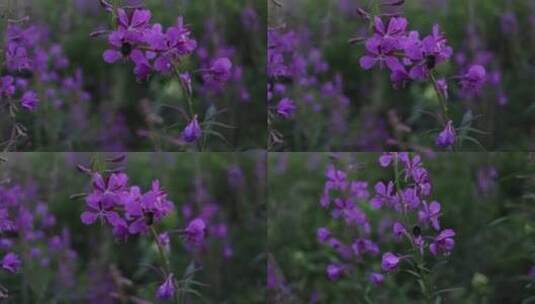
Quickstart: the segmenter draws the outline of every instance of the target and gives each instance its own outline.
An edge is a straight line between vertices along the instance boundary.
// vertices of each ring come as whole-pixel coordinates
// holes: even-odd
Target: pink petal
[[[362,56],[359,61],[360,65],[363,69],[368,70],[374,67],[377,62],[377,61],[376,57],[366,56]]]
[[[96,213],[88,212],[86,211],[81,214],[81,219],[82,223],[86,224],[87,225],[93,224],[96,220],[98,216],[97,215]]]
[[[103,53],[103,57],[104,61],[111,64],[111,63],[115,63],[117,61],[122,57],[121,53],[115,50],[107,50]]]

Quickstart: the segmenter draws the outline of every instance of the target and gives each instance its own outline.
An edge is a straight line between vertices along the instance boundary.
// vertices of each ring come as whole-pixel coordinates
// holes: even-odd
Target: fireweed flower
[[[141,233],[147,233],[151,225],[157,223],[163,219],[174,207],[173,203],[167,199],[167,193],[161,189],[158,181],[153,181],[151,189],[143,194],[141,190],[138,186],[129,186],[127,174],[121,173],[115,173],[106,178],[95,172],[92,178],[92,192],[86,196],[86,210],[81,214],[81,219],[84,224],[89,225],[94,223],[98,219],[112,227],[113,234],[119,239],[125,239],[130,235],[135,235]]]
[[[39,101],[37,95],[34,91],[28,91],[22,96],[21,101],[21,106],[26,109],[30,111],[34,111],[37,107]]]
[[[159,286],[156,295],[157,299],[162,300],[168,300],[173,298],[176,292],[176,289],[174,275],[173,273],[169,274],[165,281]]]
[[[438,65],[449,59],[452,55],[452,49],[447,45],[447,40],[442,34],[438,25],[434,25],[431,34],[421,39],[420,34],[416,31],[407,31],[408,23],[407,19],[402,17],[391,17],[386,28],[381,17],[375,17],[373,27],[374,31],[373,35],[366,40],[365,44],[367,53],[359,59],[360,66],[364,69],[368,70],[379,64],[382,69],[385,65],[391,71],[391,79],[397,88],[410,80],[425,80],[429,76],[429,72]]]
[[[197,250],[211,246],[212,243],[218,242],[218,248],[222,248],[222,255],[226,258],[231,258],[233,255],[233,250],[230,238],[229,226],[224,219],[224,215],[220,207],[211,197],[206,194],[209,192],[201,178],[197,178],[194,183],[195,189],[192,199],[195,203],[187,203],[182,206],[182,213],[184,222],[191,223],[191,230],[185,231],[190,225],[186,225],[186,229],[184,229],[182,235],[185,241],[185,248],[189,251],[194,251],[198,254],[202,254],[203,250]],[[200,240],[200,236],[203,238],[199,245],[194,244],[194,240]],[[188,242],[188,236],[192,237],[193,242]],[[205,228],[201,230],[202,226],[201,220],[204,224]],[[196,219],[200,220],[194,223]]]
[[[0,249],[2,253],[0,260],[0,268],[8,274],[14,274],[20,272],[24,263],[28,263],[33,266],[25,270],[25,276],[31,276],[33,272],[50,271],[56,271],[54,283],[60,288],[72,288],[72,285],[67,282],[72,276],[75,271],[75,262],[78,255],[70,248],[70,235],[67,229],[56,226],[55,216],[47,209],[47,204],[39,200],[40,190],[32,181],[26,184],[0,184]],[[24,248],[24,254],[16,252],[16,248]],[[6,287],[2,286],[3,291],[7,291]]]
[[[454,246],[455,242],[453,238],[455,236],[455,232],[451,229],[446,229],[441,231],[439,235],[435,237],[433,243],[429,247],[430,251],[433,255],[437,255],[442,254],[446,255],[450,254],[450,253]]]
[[[384,281],[384,276],[383,274],[374,272],[375,273],[371,273],[368,278],[370,282],[376,286],[381,286]]]
[[[284,99],[280,100],[277,106],[277,113],[282,117],[286,119],[292,118],[294,116],[296,109],[296,107],[294,103],[291,99],[287,98],[282,98]]]
[[[17,255],[13,253],[7,253],[3,258],[1,262],[1,265],[3,269],[9,272],[14,273],[18,272],[20,268],[21,264],[21,262]]]
[[[473,96],[478,95],[482,87],[485,83],[486,79],[486,71],[484,67],[480,65],[472,65],[465,74],[461,77],[460,81],[461,91],[464,95],[469,96]]]
[[[390,252],[387,252],[383,254],[382,259],[381,266],[383,270],[387,272],[391,272],[397,269],[399,265],[400,261],[400,258],[394,254]]]
[[[327,275],[330,280],[334,281],[340,278],[344,273],[344,267],[340,265],[335,264],[331,264],[327,266],[326,271]]]
[[[450,119],[446,124],[444,130],[440,132],[437,136],[435,140],[435,144],[439,147],[442,148],[446,148],[452,146],[456,141],[456,134],[454,126],[453,128],[453,123]]]
[[[14,95],[16,87],[15,88],[14,82],[14,78],[11,76],[3,76],[5,77],[0,77],[0,96],[4,96],[9,97],[13,95]]]
[[[361,268],[367,274],[367,282],[377,286],[383,282],[386,274],[393,275],[395,271],[404,267],[416,267],[427,255],[436,256],[447,256],[453,251],[455,233],[453,229],[442,229],[440,221],[442,214],[441,206],[437,201],[431,200],[432,188],[431,179],[419,155],[412,156],[408,153],[389,152],[381,154],[378,161],[380,167],[394,169],[396,179],[376,182],[374,194],[360,197],[350,190],[357,181],[363,191],[362,185],[368,185],[368,182],[351,180],[346,172],[332,165],[327,166],[326,179],[320,202],[322,207],[329,210],[333,220],[342,220],[352,232],[350,240],[338,239],[334,233],[321,226],[316,232],[316,237],[319,243],[335,251],[342,262],[332,263],[327,266],[327,277],[331,280],[339,279],[344,272],[359,272]],[[380,214],[392,213],[378,222],[379,239],[374,239],[374,227],[368,217],[368,212],[376,212]],[[366,269],[366,265],[373,265],[366,260],[376,260],[380,259],[381,273],[374,269]],[[396,241],[396,252],[388,250],[390,241]],[[372,208],[360,208],[359,204],[369,204]]]
[[[192,143],[196,141],[201,137],[202,131],[200,126],[198,122],[197,115],[194,116],[194,117],[182,132],[182,138],[185,142],[190,143]]]
[[[202,219],[199,218],[192,220],[188,225],[184,231],[184,233],[186,241],[190,246],[195,247],[201,246],[204,240],[205,235],[206,225],[205,223]]]
[[[317,231],[317,238],[319,241],[319,242],[323,244],[324,243],[329,239],[331,235],[330,231],[327,228],[323,227],[319,227]]]
[[[212,64],[210,68],[203,72],[203,78],[205,82],[208,82],[215,86],[216,86],[229,80],[231,76],[232,62],[227,58],[217,58]]]

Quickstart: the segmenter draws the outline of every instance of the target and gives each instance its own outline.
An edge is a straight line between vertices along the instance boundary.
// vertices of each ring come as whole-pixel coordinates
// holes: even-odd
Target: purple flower
[[[486,71],[484,67],[480,65],[472,65],[464,76],[462,76],[460,81],[461,91],[464,95],[469,96],[473,96],[478,95],[482,87],[485,83],[486,79]]]
[[[504,34],[509,36],[517,33],[518,29],[518,22],[516,16],[513,12],[509,11],[504,13],[500,16],[501,29]]]
[[[359,64],[363,69],[368,70],[374,67],[378,62],[381,69],[386,65],[392,72],[404,69],[400,62],[398,58],[394,54],[395,48],[395,44],[390,41],[386,44],[385,41],[375,37],[372,37],[366,41],[366,47],[368,54],[360,58]]]
[[[437,88],[443,96],[447,99],[448,99],[448,85],[446,79],[442,78],[443,79],[437,79],[436,84]]]
[[[374,272],[370,274],[368,278],[371,283],[376,286],[381,286],[384,281],[384,275],[380,273]]]
[[[86,198],[86,211],[82,213],[81,220],[84,224],[89,225],[94,223],[99,217],[102,220],[106,220],[111,226],[126,226],[126,222],[121,217],[115,209],[120,197],[120,195],[124,190],[125,192],[128,179],[126,175],[122,173],[116,174],[112,174],[106,182],[100,174],[97,173],[93,175],[92,182],[93,190]]]
[[[29,91],[25,93],[24,94],[21,99],[21,103],[22,107],[30,111],[34,111],[37,107],[39,101],[37,95],[34,91]]]
[[[277,113],[282,117],[286,119],[292,118],[294,116],[296,109],[295,103],[291,99],[287,98],[282,98],[284,99],[280,100],[277,106]]]
[[[395,194],[394,183],[390,181],[386,184],[382,182],[378,182],[375,186],[376,195],[370,202],[373,208],[380,208],[385,204],[393,202],[395,198]]]
[[[334,281],[340,278],[344,273],[344,267],[340,265],[334,264],[329,264],[326,269],[326,272],[329,279],[330,280]]]
[[[440,230],[440,227],[439,218],[441,214],[441,206],[439,202],[433,201],[428,205],[424,203],[424,208],[418,212],[418,216],[420,221],[424,223],[431,223],[432,227],[436,230]]]
[[[165,232],[163,233],[161,233],[158,237],[158,241],[161,245],[162,246],[168,251],[169,251],[170,242],[170,238],[169,233]]]
[[[528,276],[533,279],[535,279],[535,265],[533,265],[530,269],[528,273]]]
[[[16,88],[14,84],[14,79],[13,77],[8,75],[9,76],[0,77],[0,96],[4,96],[8,97],[12,96],[15,92]]]
[[[395,157],[392,152],[385,152],[380,156],[379,160],[379,164],[384,168],[388,167],[392,162],[393,158]]]
[[[441,254],[445,255],[449,255],[454,246],[455,242],[453,238],[455,235],[454,229],[445,229],[439,233],[439,235],[435,237],[433,243],[429,247],[430,251],[433,255],[437,255]]]
[[[191,95],[192,93],[192,82],[190,73],[181,73],[179,76],[180,81],[183,88],[184,88],[188,95]]]
[[[21,266],[21,262],[19,258],[16,254],[12,253],[7,253],[3,258],[1,262],[1,265],[3,269],[9,272],[14,273],[18,272]]]
[[[356,256],[360,256],[364,254],[368,253],[373,256],[375,256],[379,254],[379,249],[377,245],[373,241],[366,239],[359,239],[354,242],[353,243],[351,247]]]
[[[84,224],[88,225],[92,224],[99,218],[106,221],[113,226],[120,224],[123,221],[119,215],[115,210],[115,207],[113,203],[109,201],[102,201],[97,199],[95,195],[90,195],[86,198],[87,208],[81,215],[81,220]]]
[[[16,42],[8,42],[5,53],[6,67],[7,65],[8,70],[13,71],[27,70],[31,69],[31,60],[28,53],[26,47]]]
[[[192,246],[200,246],[204,240],[205,234],[206,225],[204,221],[200,218],[196,218],[190,222],[184,232],[187,243]]]
[[[382,261],[381,265],[383,270],[387,272],[391,272],[397,269],[398,265],[399,267],[400,258],[394,254],[390,252],[385,252],[382,257]]]
[[[198,140],[201,136],[202,131],[198,122],[197,115],[194,116],[194,117],[182,132],[182,138],[185,142],[190,143],[192,143]]]
[[[331,165],[328,165],[326,173],[327,181],[325,185],[325,188],[329,190],[332,189],[343,191],[345,190],[348,184],[347,180],[347,176],[345,172],[341,170],[337,170],[335,166]]]
[[[331,233],[330,232],[327,228],[323,227],[319,227],[317,231],[317,238],[319,241],[319,242],[323,244],[327,242],[327,240],[331,237]]]
[[[224,58],[219,58],[214,61],[211,66],[204,74],[205,81],[215,84],[220,84],[225,82],[229,80],[231,76],[232,63],[229,58],[223,57]]]
[[[350,190],[352,195],[358,200],[365,200],[369,198],[368,186],[368,182],[358,181],[353,181],[350,186]]]
[[[440,132],[437,136],[435,140],[435,144],[439,147],[442,148],[446,148],[451,146],[455,143],[456,139],[456,134],[455,129],[453,126],[453,121],[449,120],[446,125],[443,131]]]
[[[408,233],[407,232],[405,228],[401,223],[397,222],[396,221],[393,225],[393,234],[395,239],[400,240],[404,234]]]
[[[174,297],[176,290],[174,275],[173,273],[169,274],[167,278],[159,287],[157,291],[156,296],[158,300],[168,300]]]

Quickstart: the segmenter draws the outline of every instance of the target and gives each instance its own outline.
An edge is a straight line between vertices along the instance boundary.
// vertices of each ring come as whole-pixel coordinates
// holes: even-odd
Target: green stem
[[[166,279],[167,279],[170,274],[172,273],[169,259],[166,253],[165,254],[165,249],[163,245],[160,243],[156,229],[152,226],[150,228],[151,234],[158,248],[159,254],[162,261],[164,265],[164,271]],[[177,304],[178,304],[182,303],[177,294],[181,291],[177,291],[174,295],[174,299]]]
[[[449,119],[448,114],[448,106],[446,98],[442,93],[438,87],[438,85],[434,74],[431,70],[430,75],[430,77],[433,84],[433,87],[437,95],[442,108],[443,116],[443,117],[446,123]]]
[[[166,254],[165,255],[165,250],[162,244],[160,243],[156,229],[152,226],[151,225],[150,230],[152,235],[155,243],[157,245],[160,256],[161,259],[164,265],[164,268],[166,276],[170,274],[171,273],[169,260]]]
[[[409,238],[412,249],[416,254],[418,258],[416,262],[416,272],[419,274],[421,283],[419,284],[423,295],[427,304],[432,304],[432,297],[430,293],[430,289],[429,284],[425,270],[425,265],[424,258],[423,254],[421,254],[419,249],[412,237],[408,232],[407,237]],[[398,193],[402,192],[401,191],[400,178],[401,173],[399,169],[399,158],[397,154],[394,158],[395,187]],[[410,226],[408,215],[405,204],[402,201],[403,207],[403,224],[408,230]]]

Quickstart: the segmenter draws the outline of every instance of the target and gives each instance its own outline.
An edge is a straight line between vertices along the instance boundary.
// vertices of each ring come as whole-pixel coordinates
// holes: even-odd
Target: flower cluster
[[[267,69],[268,77],[270,81],[268,84],[267,93],[268,102],[271,102],[278,95],[284,94],[286,89],[281,80],[286,79],[291,79],[298,76],[302,71],[303,58],[298,56],[296,52],[298,41],[296,34],[292,31],[284,33],[276,29],[268,29]],[[293,118],[296,108],[294,101],[288,97],[283,97],[278,102],[276,106],[276,113],[281,117],[285,119]]]
[[[411,81],[427,81],[433,85],[442,108],[442,120],[443,130],[435,139],[435,146],[444,149],[452,146],[458,141],[453,121],[449,119],[448,110],[449,89],[447,78],[437,78],[435,70],[437,66],[451,59],[454,54],[438,24],[434,25],[430,34],[424,37],[417,31],[408,29],[408,20],[397,14],[390,14],[373,16],[362,9],[358,9],[358,13],[371,22],[370,27],[374,32],[369,38],[355,38],[351,41],[365,41],[366,52],[359,60],[360,66],[367,71],[378,65],[382,69],[386,67],[390,72],[390,78],[395,88],[405,87]],[[460,96],[478,96],[488,78],[486,68],[477,62],[461,70],[460,75],[449,78],[457,80]],[[403,1],[388,4],[392,6],[402,5]],[[454,56],[458,60],[458,53]]]
[[[57,266],[56,284],[69,288],[73,287],[77,254],[70,246],[70,233],[66,228],[57,233],[57,225],[55,216],[50,212],[46,203],[37,199],[37,189],[32,182],[26,184],[4,185],[0,187],[0,250],[6,252],[0,260],[1,269],[9,273],[17,273],[22,270],[23,263],[29,267],[24,270],[30,272],[36,269],[45,269]],[[23,255],[19,256],[16,252],[17,250],[24,251]],[[6,291],[5,286],[0,286]]]
[[[196,52],[200,62],[201,70],[205,70],[211,67],[219,66],[222,72],[218,78],[229,79],[223,91],[222,82],[210,74],[206,74],[202,75],[203,84],[200,94],[214,94],[218,95],[223,93],[227,94],[232,93],[239,102],[251,102],[251,95],[249,90],[244,82],[244,67],[239,64],[239,56],[235,47],[226,43],[220,29],[214,19],[208,19],[204,24],[204,33],[200,40],[199,46]],[[242,10],[242,23],[245,29],[249,31],[259,31],[259,20],[256,11],[249,7]],[[227,69],[226,65],[230,64],[230,59],[233,63],[231,67]],[[218,63],[212,58],[221,58]],[[252,34],[258,34],[254,32]]]
[[[65,55],[60,44],[50,44],[49,30],[45,26],[33,25],[25,27],[15,24],[9,24],[6,30],[5,47],[5,67],[8,73],[0,78],[0,97],[12,98],[20,94],[20,103],[22,108],[31,111],[35,110],[39,104],[40,99],[35,90],[31,89],[31,80],[46,85],[46,98],[52,100],[55,107],[61,107],[67,97],[77,96],[80,101],[87,101],[90,97],[89,93],[83,90],[82,75],[81,70],[77,69],[75,73],[71,75],[67,71],[70,65],[69,60]]]
[[[167,199],[167,195],[165,191],[161,189],[158,181],[153,181],[151,189],[146,192],[142,192],[140,187],[135,185],[131,187],[128,183],[128,176],[123,173],[113,173],[108,177],[104,177],[98,173],[94,173],[92,179],[92,191],[86,197],[86,210],[81,215],[81,220],[84,224],[89,225],[94,223],[98,220],[111,226],[115,237],[124,240],[130,235],[136,235],[142,233],[147,233],[152,225],[158,223],[173,210],[174,206],[172,202]]]
[[[322,208],[330,209],[331,216],[335,219],[344,221],[352,229],[353,237],[350,243],[339,239],[326,227],[322,227],[317,230],[317,238],[320,243],[336,251],[341,262],[332,263],[327,266],[326,272],[329,280],[336,280],[357,270],[359,265],[363,265],[366,258],[374,259],[382,253],[381,264],[381,271],[373,271],[368,274],[369,281],[375,285],[382,283],[385,274],[393,272],[399,268],[402,261],[410,259],[410,265],[421,263],[427,251],[431,256],[449,255],[453,249],[455,232],[451,229],[443,228],[440,222],[441,213],[441,203],[431,200],[432,184],[428,172],[423,166],[420,156],[416,155],[412,157],[407,153],[385,153],[378,158],[381,168],[394,167],[395,179],[388,181],[380,181],[375,184],[373,195],[368,191],[368,181],[350,180],[347,173],[330,165],[327,170],[325,186],[320,202]],[[373,230],[366,211],[371,209],[379,210],[386,215],[390,209],[395,219],[388,218],[388,225],[391,232],[390,237],[373,238],[378,234]],[[385,249],[391,247],[387,242],[392,240],[399,242],[405,240],[402,252],[394,252]],[[378,226],[378,231],[385,229]]]
[[[22,21],[8,23],[5,33],[3,52],[4,61],[2,67],[4,71],[0,77],[0,107],[8,109],[4,111],[10,115],[9,119],[4,119],[11,123],[13,132],[8,144],[8,148],[16,143],[17,138],[26,136],[26,127],[16,121],[19,109],[32,112],[37,110],[44,101],[50,101],[50,105],[55,108],[61,108],[66,106],[65,101],[69,101],[68,106],[72,108],[79,107],[77,101],[82,102],[90,100],[90,94],[83,89],[82,71],[78,68],[74,73],[70,73],[70,63],[60,44],[51,43],[50,32],[46,26],[38,25],[23,26]]]
[[[327,112],[328,120],[325,124],[331,138],[347,136],[349,129],[346,122],[348,117],[349,99],[344,93],[342,75],[333,73],[323,55],[323,50],[315,46],[307,29],[296,29],[288,31],[272,28],[268,32],[268,61],[267,65],[268,77],[268,101],[271,105],[269,109],[270,118],[279,118],[286,120],[295,118],[297,111],[308,114],[307,117],[315,117]],[[272,134],[271,138],[276,140],[283,141],[278,134]]]
[[[186,241],[186,248],[191,251],[202,252],[207,248],[215,241],[220,241],[222,244],[222,255],[226,258],[230,258],[234,255],[234,251],[230,241],[230,235],[228,225],[225,220],[221,208],[207,193],[203,180],[200,177],[195,180],[195,194],[191,202],[187,202],[183,204],[181,210],[183,218],[188,224],[184,230]]]
[[[415,80],[423,80],[428,79],[432,70],[438,65],[446,61],[451,57],[453,52],[451,47],[447,45],[447,40],[443,35],[438,25],[434,25],[432,33],[420,39],[419,31],[407,31],[408,22],[406,18],[402,17],[391,17],[386,25],[380,17],[375,17],[374,22],[374,32],[373,36],[367,39],[365,44],[366,46],[367,54],[360,58],[360,66],[364,69],[369,70],[378,64],[382,69],[385,65],[391,72],[391,79],[396,87],[403,87],[408,81]]]
[[[114,63],[121,59],[130,60],[134,65],[134,73],[139,81],[146,80],[153,71],[166,74],[179,72],[178,66],[187,56],[192,55],[198,46],[197,41],[192,36],[191,30],[185,25],[181,16],[177,17],[176,23],[166,29],[159,23],[150,23],[151,13],[148,9],[137,8],[131,9],[119,8],[115,11],[117,23],[115,30],[108,34],[109,48],[103,54],[103,59],[108,63]],[[225,56],[212,60],[210,64],[200,70],[205,81],[218,86],[230,79],[232,66],[232,62]],[[183,86],[189,91],[191,87],[191,75],[187,72],[183,72],[179,77]]]
[[[108,1],[102,0],[102,4],[106,10],[112,13],[116,21],[115,28],[107,36],[109,47],[103,54],[104,61],[111,64],[120,60],[133,62],[134,68],[134,73],[138,81],[146,81],[154,71],[166,75],[174,75],[180,83],[188,99],[191,99],[192,92],[192,72],[182,70],[181,63],[198,49],[198,43],[192,36],[192,32],[184,22],[181,16],[177,17],[175,24],[166,28],[158,23],[151,23],[152,14],[150,10],[138,7],[134,8],[114,8]],[[233,64],[228,57],[223,56],[212,59],[203,55],[202,60],[202,68],[196,71],[201,74],[204,85],[219,89],[233,77]],[[188,100],[188,123],[181,133],[180,142],[186,144],[190,144],[198,141],[202,134],[202,130],[192,106],[192,101]],[[94,34],[97,35],[103,33],[101,31]]]

